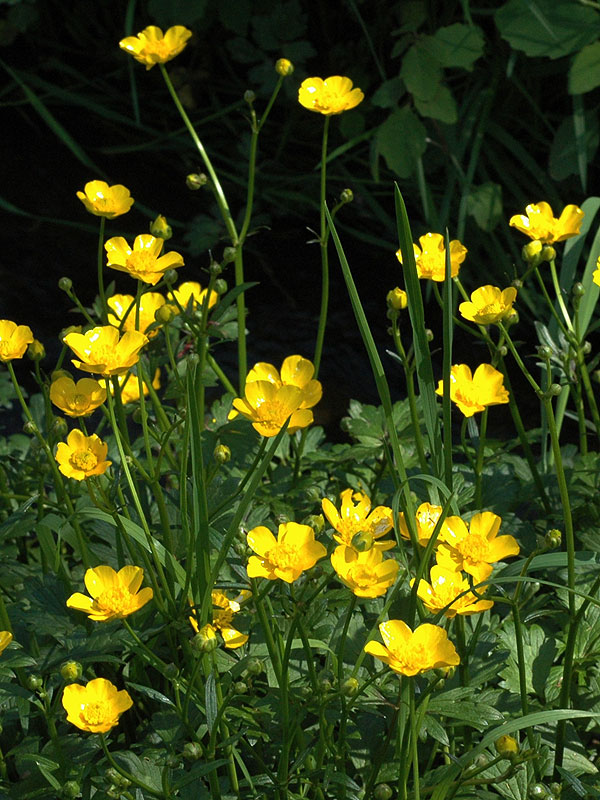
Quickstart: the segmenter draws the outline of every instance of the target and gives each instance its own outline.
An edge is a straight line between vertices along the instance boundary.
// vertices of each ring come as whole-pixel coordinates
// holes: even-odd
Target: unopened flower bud
[[[158,215],[154,221],[150,225],[149,229],[152,236],[165,240],[172,238],[172,228],[167,222],[166,217],[162,215]]]
[[[256,99],[256,95],[254,91],[250,90],[246,90],[244,93],[243,99],[247,104],[252,105]]]
[[[214,288],[215,292],[220,296],[225,294],[228,290],[228,285],[225,280],[220,278],[215,281]]]
[[[374,542],[374,538],[372,533],[368,531],[359,531],[352,537],[351,546],[358,552],[366,552],[372,549]]]
[[[27,688],[31,691],[36,691],[40,689],[43,685],[43,681],[41,676],[37,674],[31,674],[27,679],[26,684]]]
[[[398,287],[397,287],[387,293],[386,300],[389,308],[398,311],[406,308],[408,303],[406,292]]]
[[[427,341],[429,342],[433,341],[434,337],[433,331],[430,329],[425,329],[425,333]]]
[[[164,273],[163,277],[167,285],[172,285],[179,278],[175,269],[169,269]]]
[[[519,316],[518,312],[513,308],[508,315],[504,318],[503,322],[505,327],[508,328],[518,323],[519,321]]]
[[[531,798],[534,798],[534,800],[541,800],[541,798],[546,798],[548,795],[548,789],[543,783],[537,783],[529,788],[528,792]]]
[[[75,780],[70,780],[65,783],[62,788],[61,793],[61,798],[64,798],[66,800],[73,800],[81,795],[81,789],[79,784]]]
[[[142,424],[143,420],[143,418],[141,408],[138,407],[134,409],[132,416],[132,420],[137,424]]]
[[[305,765],[308,772],[316,770],[317,766],[317,761],[314,755],[310,754],[305,758]]]
[[[261,659],[255,657],[250,659],[247,664],[246,669],[249,675],[256,676],[260,675],[264,670],[264,665]]]
[[[68,292],[72,289],[72,280],[67,277],[61,277],[58,282],[58,288],[63,291]]]
[[[556,529],[550,529],[546,534],[544,538],[545,543],[548,548],[556,549],[560,547],[561,545],[562,534],[560,530]]]
[[[221,274],[223,270],[223,266],[218,262],[212,261],[209,267],[209,271],[210,275],[216,278]]]
[[[29,344],[27,350],[27,354],[29,358],[33,361],[40,361],[45,358],[46,352],[43,344],[39,340],[35,339]]]
[[[179,669],[176,664],[170,662],[165,666],[163,674],[168,680],[172,680],[178,677],[179,673]]]
[[[234,261],[236,257],[237,249],[236,247],[229,246],[224,248],[223,253],[222,259],[223,265]]]
[[[291,61],[285,58],[281,58],[277,60],[275,65],[275,69],[278,74],[283,77],[290,76],[294,70],[294,66]]]
[[[519,752],[520,749],[518,740],[509,735],[500,736],[495,742],[494,746],[497,753],[502,756],[509,757]]]
[[[81,678],[83,673],[83,668],[80,662],[74,660],[70,660],[62,664],[60,669],[60,673],[64,681],[73,682]]]
[[[519,279],[517,278],[512,281],[511,285],[512,287],[517,289],[521,289],[523,285],[523,282]]]
[[[540,345],[542,346],[537,347],[537,354],[541,359],[547,360],[551,358],[553,351],[549,346],[545,345]]]
[[[248,688],[247,684],[243,681],[238,681],[234,683],[233,687],[234,691],[238,694],[243,694],[247,693],[248,689]]]
[[[537,266],[542,260],[541,255],[543,244],[538,240],[533,240],[522,247],[522,259],[532,266]]]
[[[206,623],[193,638],[191,643],[193,648],[197,651],[204,654],[212,652],[217,648],[218,642],[215,630],[212,625]]]
[[[195,742],[188,742],[184,745],[183,752],[183,757],[187,760],[191,761],[200,759],[202,756],[202,748],[199,743]]]
[[[23,428],[23,432],[30,435],[34,435],[38,432],[38,428],[35,422],[31,420],[29,420],[24,423]]]
[[[577,282],[573,285],[572,290],[572,292],[575,298],[576,297],[582,297],[585,293],[585,288],[581,282]]]
[[[231,451],[229,447],[222,444],[218,444],[215,448],[213,452],[213,456],[216,462],[221,465],[227,463],[231,458]]]
[[[72,376],[70,372],[64,369],[60,369],[58,370],[54,370],[51,374],[51,383],[63,377],[72,378]]]
[[[540,254],[542,262],[547,262],[554,261],[556,257],[556,253],[555,248],[549,245],[545,245],[542,249]]]
[[[390,786],[386,783],[381,783],[376,786],[374,790],[373,795],[374,800],[390,800],[393,795],[393,791]]]
[[[315,535],[319,535],[323,530],[325,526],[325,522],[324,518],[322,514],[314,514],[306,517],[303,523],[309,526],[314,529]]]
[[[160,324],[168,324],[173,318],[175,314],[173,306],[167,303],[165,303],[156,310],[154,316],[156,322]]]
[[[354,197],[353,191],[349,188],[344,188],[340,194],[340,202],[345,204],[349,203],[353,201]]]
[[[359,682],[355,677],[350,677],[343,681],[340,688],[342,694],[346,697],[354,697],[358,691],[359,687]]]
[[[552,383],[548,390],[548,394],[551,396],[557,397],[561,394],[562,390],[562,386],[556,383]]]
[[[508,348],[504,345],[502,345],[497,348],[496,353],[501,357],[505,357],[508,352]]]
[[[552,793],[556,796],[559,796],[562,792],[562,786],[560,783],[554,782],[549,784],[549,788]]]
[[[581,347],[581,351],[584,355],[588,355],[591,353],[592,347],[591,343],[588,340],[584,341]]]
[[[207,184],[208,178],[206,174],[202,173],[192,173],[187,175],[186,180],[186,184],[188,189],[194,191],[198,190]]]

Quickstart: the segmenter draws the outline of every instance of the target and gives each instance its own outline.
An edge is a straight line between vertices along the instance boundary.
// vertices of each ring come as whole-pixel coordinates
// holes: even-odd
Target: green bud
[[[249,660],[246,669],[249,675],[256,676],[260,675],[264,670],[264,665],[261,659],[255,657],[250,659]]]
[[[218,444],[215,448],[213,452],[213,456],[218,465],[222,465],[228,462],[231,458],[231,451],[229,447],[222,444]]]
[[[68,430],[68,426],[65,419],[60,417],[56,417],[53,422],[50,429],[50,433],[57,438],[63,438],[67,436]]]
[[[28,345],[27,352],[28,357],[33,361],[40,361],[45,358],[46,354],[44,346],[38,339],[34,339],[34,341]]]
[[[61,277],[58,282],[58,288],[65,292],[69,292],[72,288],[72,280],[67,277]]]
[[[359,682],[355,677],[350,677],[343,681],[340,688],[342,695],[350,698],[355,696],[358,691],[359,687]]]
[[[560,530],[556,529],[550,529],[546,534],[544,538],[545,543],[548,548],[555,549],[559,548],[561,545],[562,534]]]
[[[372,549],[374,542],[374,538],[372,533],[368,531],[359,531],[352,537],[351,546],[358,552],[365,552]]]
[[[376,786],[374,790],[373,795],[374,800],[389,800],[393,797],[393,792],[390,786],[386,783],[381,783]]]
[[[325,526],[325,520],[322,514],[314,514],[308,516],[303,523],[313,528],[316,535],[319,535],[323,530]]]
[[[219,279],[215,281],[214,288],[215,292],[219,295],[224,295],[228,290],[228,286],[227,282],[223,279]]]
[[[169,269],[164,273],[163,277],[167,285],[172,285],[179,278],[175,269]]]
[[[317,769],[317,761],[314,755],[310,754],[305,758],[305,764],[307,771],[311,772]]]
[[[244,93],[243,98],[246,103],[250,105],[252,105],[256,99],[256,96],[254,91],[250,90],[246,90]]]
[[[31,674],[27,679],[26,684],[27,688],[31,691],[37,691],[41,688],[43,684],[43,680],[41,676],[37,674]]]
[[[541,256],[543,244],[537,240],[533,240],[522,247],[522,257],[525,262],[532,266],[538,266],[543,260]]]
[[[30,435],[34,435],[38,432],[38,428],[35,422],[29,420],[24,423],[23,428],[23,432]]]
[[[62,664],[60,669],[60,673],[63,679],[68,682],[73,682],[81,678],[83,673],[83,668],[80,662],[74,660],[70,660]]]
[[[425,333],[427,341],[429,342],[433,341],[434,337],[433,331],[430,329],[425,329]]]
[[[588,355],[590,354],[592,350],[592,346],[590,342],[586,340],[587,341],[584,341],[581,347],[581,351],[584,355]]]
[[[546,345],[542,345],[537,347],[537,355],[544,360],[550,359],[553,353],[552,349]]]
[[[150,225],[149,229],[152,236],[165,240],[172,238],[172,228],[168,224],[164,215],[158,215]]]
[[[519,279],[517,278],[512,281],[511,286],[517,289],[521,289],[523,285],[523,282]]]
[[[557,397],[561,394],[562,390],[562,386],[558,384],[555,383],[551,384],[551,385],[548,390],[548,395]]]
[[[119,773],[112,767],[108,767],[105,772],[104,775],[107,781],[116,784],[120,777]]]
[[[345,188],[340,195],[340,201],[345,204],[353,201],[354,197],[353,191],[349,188]]]
[[[559,796],[562,792],[562,786],[560,783],[554,782],[549,784],[549,788],[553,795]]]
[[[65,800],[73,800],[81,795],[81,791],[80,786],[76,781],[70,780],[65,783],[62,788],[61,794],[61,798],[65,798]]]
[[[585,288],[581,282],[577,282],[573,285],[572,290],[572,292],[574,296],[579,298],[583,296],[585,293]]]
[[[157,323],[162,324],[168,324],[173,318],[175,314],[173,307],[168,303],[166,303],[157,309],[154,316]]]
[[[187,742],[183,749],[183,757],[187,760],[199,760],[202,756],[202,749],[199,743],[193,742]]]
[[[222,259],[223,265],[234,261],[236,257],[237,252],[237,248],[229,246],[224,248],[223,253]]]
[[[496,349],[497,354],[501,357],[505,357],[508,352],[508,348],[504,345],[502,345]]]
[[[233,687],[234,691],[238,694],[246,694],[248,690],[248,688],[247,684],[243,681],[238,681],[234,683]]]
[[[539,800],[542,798],[546,798],[548,794],[548,789],[543,783],[537,783],[532,786],[528,789],[529,796],[535,800]]]
[[[202,173],[192,173],[187,175],[186,180],[186,184],[188,189],[194,191],[198,190],[207,184],[208,178],[206,174]]]
[[[285,58],[281,58],[277,60],[275,65],[275,69],[278,74],[283,77],[290,76],[294,70],[294,66],[292,62]]]
[[[222,273],[223,269],[222,265],[216,261],[212,261],[209,267],[209,271],[210,275],[216,278]]]
[[[213,652],[218,646],[218,642],[215,630],[212,625],[206,624],[193,638],[191,642],[192,648],[201,654]]]
[[[541,251],[541,261],[549,262],[556,260],[556,252],[553,246],[548,245],[544,245]]]
[[[178,677],[179,673],[179,669],[176,664],[171,662],[166,665],[163,674],[167,679],[172,680]]]

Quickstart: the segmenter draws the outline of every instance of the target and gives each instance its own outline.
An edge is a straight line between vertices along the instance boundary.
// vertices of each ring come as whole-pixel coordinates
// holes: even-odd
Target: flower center
[[[474,564],[487,561],[488,551],[489,547],[487,539],[477,534],[470,534],[455,545],[456,549],[460,552],[464,559]]]
[[[496,301],[491,303],[480,308],[477,313],[482,316],[485,315],[500,315],[506,310],[504,304]]]
[[[159,60],[167,59],[172,53],[172,49],[169,47],[164,39],[159,39],[161,40],[147,41],[144,50],[144,55],[148,56],[152,55],[157,56]]]
[[[71,465],[75,468],[83,471],[84,472],[88,472],[94,469],[98,463],[98,459],[91,449],[81,450],[73,452],[69,460]]]
[[[480,405],[478,398],[478,391],[471,381],[471,383],[462,383],[461,387],[456,387],[454,391],[455,391],[456,402],[464,404],[466,406],[474,406],[479,407]]]
[[[378,577],[374,569],[362,564],[351,565],[348,571],[348,579],[360,589],[367,589],[378,583]]]
[[[89,400],[87,396],[83,394],[74,394],[68,403],[70,409],[74,411],[82,412],[88,409],[89,405]]]
[[[424,645],[409,642],[402,647],[392,651],[395,658],[406,671],[413,672],[428,669],[430,662],[427,652]]]
[[[298,554],[296,550],[288,545],[282,544],[277,544],[276,546],[266,553],[266,558],[275,568],[286,569],[293,568],[296,564],[298,560]]]
[[[260,423],[269,429],[279,431],[284,424],[290,413],[289,407],[276,400],[266,400],[257,405],[256,410]]]
[[[102,610],[120,616],[126,616],[134,610],[132,601],[133,595],[124,587],[118,586],[106,590],[95,600],[95,604]]]
[[[81,714],[86,723],[93,726],[99,725],[105,723],[110,716],[110,708],[108,703],[104,701],[96,701],[82,705]]]
[[[129,272],[138,273],[145,273],[155,271],[156,258],[154,254],[145,248],[144,250],[133,251],[126,259],[126,267]]]
[[[233,612],[229,609],[213,609],[213,625],[218,629],[222,629],[227,627],[231,627],[231,623],[233,618]]]

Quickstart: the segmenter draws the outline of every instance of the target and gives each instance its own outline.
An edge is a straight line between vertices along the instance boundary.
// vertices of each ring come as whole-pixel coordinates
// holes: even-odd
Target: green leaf
[[[511,0],[495,12],[495,20],[502,37],[507,40],[514,49],[523,51],[529,56],[546,56],[555,59],[579,50],[596,39],[600,33],[600,15],[594,10],[581,4],[575,0],[554,0],[550,3],[539,0]]]
[[[561,123],[556,131],[550,150],[549,163],[549,170],[551,177],[555,180],[563,180],[569,176],[578,174],[579,170],[575,125],[575,116],[567,116]],[[585,133],[584,133],[585,151],[588,163],[592,161],[597,150],[600,139],[598,119],[596,113],[585,113],[584,118]]]
[[[246,36],[248,25],[251,15],[251,0],[221,0],[218,4],[218,14],[221,22],[227,29],[232,31],[241,36]]]
[[[448,124],[453,124],[457,122],[458,114],[456,103],[449,89],[442,84],[438,84],[435,88],[435,92],[431,98],[424,99],[415,95],[414,97],[415,107],[422,116],[436,119]]]
[[[425,100],[432,99],[436,93],[442,77],[442,69],[438,62],[423,48],[421,44],[417,43],[410,48],[404,57],[400,74],[408,90],[414,95]]]
[[[404,82],[401,77],[397,77],[384,81],[371,97],[371,104],[383,108],[394,108],[405,92],[404,86]],[[347,116],[342,115],[342,121]]]
[[[557,655],[557,647],[554,638],[547,636],[541,626],[535,625],[526,628],[523,624],[522,628],[526,683],[528,693],[536,693],[541,699],[545,699],[545,690],[551,667]],[[518,695],[520,691],[519,673],[517,657],[517,647],[514,626],[511,622],[507,622],[498,637],[499,643],[507,649],[509,653],[506,667],[499,674],[505,681],[508,688],[514,693]]]
[[[600,40],[583,48],[575,57],[569,70],[568,85],[568,90],[570,94],[581,94],[592,90],[600,85]]]
[[[475,61],[482,56],[484,47],[484,38],[480,28],[476,26],[457,23],[452,25],[440,28],[433,36],[424,38],[424,45],[430,54],[444,67],[457,67],[472,71]]]
[[[218,714],[218,705],[216,693],[216,684],[214,674],[212,671],[207,678],[205,689],[205,696],[206,718],[209,733],[211,733]]]
[[[477,224],[481,229],[488,232],[493,230],[503,216],[502,191],[502,185],[492,182],[487,182],[477,187],[473,187],[470,192],[467,199],[467,210],[468,214],[474,217]]]
[[[408,178],[413,172],[419,158],[426,150],[426,129],[414,113],[408,108],[403,108],[392,113],[388,118],[379,128],[376,139],[378,152],[383,156],[389,169],[402,178]]]

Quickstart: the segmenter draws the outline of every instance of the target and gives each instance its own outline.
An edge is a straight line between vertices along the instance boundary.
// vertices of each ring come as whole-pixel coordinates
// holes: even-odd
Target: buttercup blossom
[[[462,573],[437,565],[430,570],[430,583],[420,579],[417,594],[429,611],[436,613],[445,608],[444,615],[448,618],[452,618],[457,615],[469,615],[490,609],[493,605],[493,601],[479,598],[472,592],[467,579],[463,577]],[[410,586],[412,587],[415,579],[411,579]]]
[[[512,287],[502,290],[496,286],[486,285],[474,291],[471,295],[471,301],[462,302],[459,306],[459,310],[463,318],[481,325],[487,325],[495,323],[505,318],[512,313],[514,303],[517,293],[516,288]]]
[[[134,704],[127,690],[118,691],[116,686],[104,678],[97,678],[88,682],[86,686],[74,683],[67,685],[63,692],[62,703],[67,713],[67,720],[82,730],[94,733],[105,733],[118,724],[120,715]]]
[[[203,306],[208,289],[202,289],[201,284],[193,281],[189,281],[181,284],[169,294],[169,299],[175,298],[180,307],[186,310],[191,300],[191,307],[193,311]],[[208,306],[209,309],[215,306],[218,301],[218,294],[213,290],[211,290]],[[174,313],[179,314],[179,307],[174,302],[171,306]]]
[[[155,323],[155,312],[166,303],[164,296],[157,292],[147,292],[141,295],[139,309],[139,324],[136,328],[136,317],[135,298],[131,295],[124,295],[120,294],[114,295],[107,299],[107,304],[112,313],[108,313],[108,322],[119,329],[124,318],[122,330],[126,332],[136,330],[146,334],[148,328]],[[154,329],[147,334],[150,339],[158,333],[158,329]]]
[[[13,634],[9,631],[0,631],[0,654],[2,654],[6,648],[13,640]]]
[[[379,629],[385,645],[375,641],[370,641],[365,645],[364,650],[385,663],[394,671],[402,675],[413,676],[431,669],[459,665],[460,659],[453,644],[448,639],[446,631],[440,627],[426,623],[419,626],[413,633],[402,620],[390,620],[380,624]]]
[[[327,554],[326,548],[320,543],[315,541],[315,532],[310,526],[290,522],[279,525],[277,540],[269,529],[264,526],[258,526],[247,533],[247,544],[257,555],[250,556],[247,566],[248,577],[262,577],[272,580],[280,579],[290,584],[298,579],[304,571],[313,567],[318,560]]]
[[[526,207],[526,215],[517,214],[511,217],[509,224],[528,236],[533,240],[537,240],[545,244],[552,244],[579,235],[584,213],[578,206],[571,204],[566,206],[557,220],[554,216],[551,206],[543,201],[536,204],[531,204]]]
[[[509,402],[509,393],[503,385],[503,374],[489,364],[480,364],[473,375],[467,364],[452,365],[450,379],[450,396],[452,400],[466,417],[470,417],[490,406]],[[439,380],[436,394],[443,396],[443,380]]]
[[[123,618],[137,611],[153,598],[153,591],[151,587],[140,588],[143,580],[144,572],[141,567],[129,565],[122,568],[117,572],[111,566],[99,566],[87,570],[84,577],[84,583],[91,598],[81,593],[75,593],[68,598],[66,606],[84,612],[94,621],[107,621]]]
[[[340,545],[334,551],[331,556],[331,563],[339,578],[358,597],[374,598],[383,595],[396,580],[399,568],[399,564],[392,559],[384,559],[382,549],[373,547],[366,551],[357,553],[353,548]]]
[[[112,462],[106,460],[108,445],[100,440],[96,434],[87,436],[77,428],[68,433],[67,442],[59,442],[55,458],[59,465],[60,472],[66,476],[80,481],[92,476],[104,474]]]
[[[135,239],[131,249],[124,237],[113,237],[106,242],[104,246],[107,253],[107,266],[116,270],[126,272],[132,277],[140,280],[151,285],[157,284],[167,270],[177,268],[185,265],[182,256],[174,251],[161,255],[164,244],[164,240],[148,234],[140,234]]]
[[[336,76],[330,76],[324,80],[318,77],[307,78],[302,83],[299,89],[298,98],[299,103],[309,110],[326,115],[335,115],[351,109],[361,103],[364,98],[363,92],[357,87],[353,88],[353,82],[348,77]]]
[[[127,331],[120,339],[118,329],[109,325],[95,327],[84,334],[74,333],[67,334],[63,340],[71,349],[78,358],[72,359],[72,363],[81,370],[92,373],[98,373],[106,377],[123,374],[138,362],[140,349],[148,343],[148,339],[143,333],[135,331]]]
[[[33,334],[29,326],[19,325],[9,320],[0,320],[0,361],[6,362],[23,357],[28,347],[34,340]]]
[[[244,398],[234,398],[233,403],[234,409],[249,419],[257,432],[266,437],[276,436],[289,418],[287,432],[291,434],[300,429],[308,426],[312,423],[314,418],[311,410],[303,406],[306,398],[305,392],[297,386],[287,385],[277,386],[266,379],[246,383]]]
[[[393,513],[391,508],[382,506],[371,509],[371,500],[365,493],[354,491],[350,488],[340,492],[341,506],[339,511],[326,497],[322,501],[322,510],[329,522],[335,530],[334,537],[335,541],[342,545],[358,550],[369,550],[365,545],[371,543],[373,548],[384,551],[394,547],[395,542],[391,540],[377,541],[393,528]]]
[[[475,514],[472,518],[468,527],[460,517],[447,517],[447,529],[445,539],[438,547],[436,555],[437,564],[442,567],[457,571],[462,570],[473,576],[475,583],[479,583],[487,579],[493,570],[492,564],[510,556],[518,555],[520,551],[519,544],[512,535],[497,536],[502,519],[494,513],[486,511]]]
[[[432,535],[442,511],[442,507],[425,502],[418,507],[416,514],[416,527],[419,544],[426,547]],[[410,536],[404,513],[400,511],[398,522],[398,528],[401,536],[408,540]],[[443,540],[443,525],[438,534],[436,542]]]
[[[419,238],[420,247],[413,243],[414,254],[416,263],[417,274],[420,279],[429,279],[439,282],[445,281],[445,267],[446,257],[444,236],[438,233],[428,233]],[[450,247],[451,277],[456,277],[468,251],[459,240],[451,240]],[[403,264],[402,253],[400,249],[395,253],[399,261]]]
[[[232,625],[233,615],[240,611],[241,605],[251,596],[251,592],[243,589],[234,600],[229,599],[224,591],[213,590],[211,595],[213,608],[212,617],[212,623],[208,623],[203,627],[211,629],[213,633],[220,632],[226,648],[235,649],[245,644],[248,640],[249,636],[240,632]],[[195,612],[193,610],[189,620],[196,633],[200,632]],[[205,633],[210,633],[207,629]]]
[[[597,267],[595,271],[593,273],[592,277],[595,284],[600,286],[600,257],[597,262]]]
[[[132,372],[128,372],[118,376],[117,379],[120,389],[121,403],[126,404],[138,401],[140,398],[138,377]],[[160,369],[157,368],[151,385],[153,389],[157,390],[161,387],[160,376]],[[114,389],[113,382],[109,380],[101,380],[100,383],[110,391],[111,395],[114,395]],[[143,380],[143,391],[145,397],[149,394],[148,384]]]
[[[109,186],[105,181],[94,180],[85,184],[84,191],[75,193],[87,210],[94,215],[112,219],[128,212],[135,201],[131,196],[129,189],[120,184]]]
[[[179,24],[168,29],[164,33],[158,26],[149,26],[135,36],[127,36],[119,42],[119,47],[132,55],[137,61],[145,65],[147,70],[151,69],[157,63],[165,63],[173,59],[182,52],[192,34],[190,30]]]
[[[50,387],[50,401],[68,416],[73,417],[85,417],[90,415],[106,400],[106,390],[95,380],[91,378],[82,378],[76,382],[70,377],[62,376],[53,381]]]
[[[285,358],[282,364],[280,373],[272,364],[263,362],[256,363],[250,371],[246,379],[246,383],[257,381],[268,381],[277,387],[286,386],[295,386],[302,390],[303,394],[301,408],[313,408],[322,398],[322,386],[318,380],[313,379],[314,371],[314,366],[311,361],[298,355],[293,355]]]

